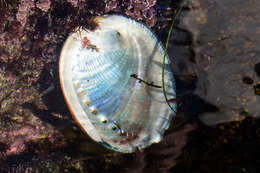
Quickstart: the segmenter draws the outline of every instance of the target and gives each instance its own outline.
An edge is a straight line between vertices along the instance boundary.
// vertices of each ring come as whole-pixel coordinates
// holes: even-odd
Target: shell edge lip
[[[106,148],[113,151],[124,153],[132,153],[136,151],[122,150],[121,150],[117,148],[112,146],[106,142],[104,141],[100,141],[102,142],[97,142]]]
[[[70,104],[69,103],[69,99],[66,93],[65,92],[63,80],[64,79],[62,74],[63,67],[61,66],[63,65],[62,60],[64,58],[62,58],[64,54],[64,49],[68,43],[69,42],[68,37],[63,45],[60,56],[59,57],[59,80],[63,96],[64,96],[66,104],[70,112],[73,117],[73,118],[76,122],[76,123],[84,133],[86,133],[90,138],[95,139],[95,138],[91,137],[94,135],[90,135],[81,124],[76,115],[73,111],[73,110]],[[103,141],[101,139],[99,135],[99,139],[101,140],[97,140],[97,142],[101,142]],[[69,36],[70,36],[73,34],[71,33]]]

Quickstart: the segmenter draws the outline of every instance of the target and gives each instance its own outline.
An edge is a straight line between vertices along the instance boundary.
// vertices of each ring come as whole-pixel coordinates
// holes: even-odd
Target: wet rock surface
[[[218,108],[217,112],[203,114],[200,118],[205,123],[211,125],[231,121],[242,120],[247,116],[256,117],[260,116],[260,107],[258,106],[260,102],[260,98],[257,91],[257,86],[260,79],[257,72],[258,64],[260,60],[259,47],[259,20],[260,16],[257,12],[258,10],[259,1],[254,0],[246,1],[201,1],[200,2],[190,1],[192,11],[182,20],[187,29],[193,35],[192,46],[194,53],[194,60],[196,64],[196,72],[198,75],[198,86],[195,93],[208,102]]]
[[[259,9],[260,1],[255,0],[243,1],[225,1],[220,0],[192,1],[187,2],[190,10],[185,13],[178,28],[176,28],[176,35],[180,32],[190,38],[190,44],[184,44],[187,49],[182,49],[181,55],[176,56],[176,61],[179,65],[174,68],[180,76],[193,76],[194,82],[193,89],[189,88],[190,94],[185,94],[186,91],[181,90],[185,95],[183,101],[184,107],[188,109],[186,116],[190,116],[193,120],[197,118],[201,120],[197,129],[190,134],[188,139],[188,143],[184,149],[177,165],[170,170],[173,172],[193,172],[197,173],[206,172],[259,172],[259,134],[260,98],[258,92],[260,78],[259,73],[260,52],[259,45],[260,38],[259,33],[260,24],[259,19]],[[171,43],[176,47],[176,40]],[[186,79],[180,78],[182,82]]]

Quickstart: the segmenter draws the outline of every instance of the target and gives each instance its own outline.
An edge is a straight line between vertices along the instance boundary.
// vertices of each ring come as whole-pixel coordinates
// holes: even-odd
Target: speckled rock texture
[[[194,60],[197,66],[198,86],[195,93],[217,109],[211,112],[205,113],[200,117],[203,122],[209,125],[219,124],[224,122],[242,120],[248,116],[253,117],[260,117],[260,98],[257,90],[260,79],[258,74],[260,58],[260,50],[259,46],[260,42],[260,14],[258,14],[260,2],[256,0],[242,1],[217,1],[212,0],[208,1],[190,1],[192,11],[188,13],[183,21],[183,23],[193,36],[192,44],[194,52]],[[245,78],[249,78],[253,81],[246,84]]]
[[[260,1],[256,0],[250,0],[246,1],[240,0],[203,0],[199,1],[193,0],[188,0],[188,10],[184,12],[180,23],[175,29],[173,39],[171,42],[172,49],[169,50],[169,54],[175,53],[175,62],[173,68],[177,77],[177,88],[179,88],[179,95],[182,96],[180,104],[184,107],[185,116],[189,116],[191,120],[199,119],[198,123],[199,127],[189,135],[188,142],[181,155],[176,166],[169,170],[172,172],[199,173],[236,173],[249,172],[256,173],[260,171],[259,162],[260,128],[260,99],[259,95],[260,47],[259,49],[260,35],[259,31],[260,25],[260,18],[259,14],[260,6]]]

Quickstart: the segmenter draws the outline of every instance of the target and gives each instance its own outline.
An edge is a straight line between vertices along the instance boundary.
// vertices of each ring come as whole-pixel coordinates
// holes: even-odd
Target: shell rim
[[[133,151],[127,150],[123,151],[118,148],[116,148],[110,145],[104,141],[102,139],[99,135],[99,138],[102,140],[93,140],[96,139],[91,136],[94,136],[90,134],[83,126],[80,122],[76,115],[76,113],[74,112],[71,104],[69,104],[69,99],[66,93],[65,92],[63,80],[64,79],[61,71],[64,68],[60,67],[62,66],[62,62],[61,64],[63,57],[62,59],[65,49],[64,51],[64,47],[68,42],[68,38],[75,32],[71,32],[65,41],[62,47],[62,49],[59,58],[59,80],[63,96],[65,99],[66,104],[73,118],[76,122],[76,123],[84,133],[88,135],[91,139],[103,146],[104,146],[109,149],[113,151],[121,152],[126,153],[131,153],[136,151],[134,149]],[[104,16],[98,16],[93,18],[96,19],[98,20],[101,19],[108,17],[110,15],[102,15]],[[129,19],[132,19],[128,17],[126,17]],[[119,15],[114,15],[117,16],[121,16]],[[97,22],[99,21],[95,21]]]

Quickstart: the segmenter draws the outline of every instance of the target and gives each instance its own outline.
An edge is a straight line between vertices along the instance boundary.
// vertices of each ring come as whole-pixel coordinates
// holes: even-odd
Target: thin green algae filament
[[[162,70],[162,84],[163,92],[166,102],[171,109],[175,112],[174,108],[171,106],[167,97],[165,86],[165,80],[164,76],[165,66],[165,60],[167,53],[169,40],[172,33],[173,27],[176,21],[182,10],[184,6],[184,2],[178,10],[171,24],[168,34],[166,42],[166,46],[165,47],[163,59]]]

